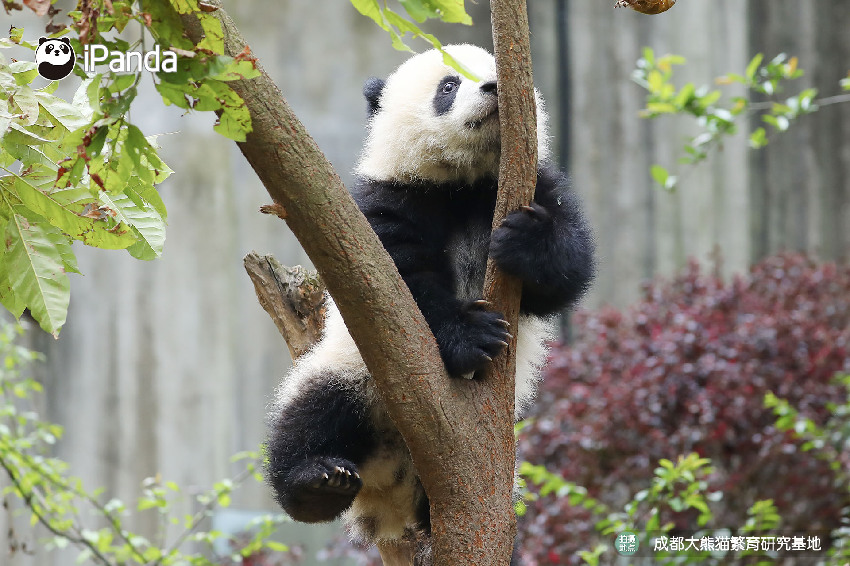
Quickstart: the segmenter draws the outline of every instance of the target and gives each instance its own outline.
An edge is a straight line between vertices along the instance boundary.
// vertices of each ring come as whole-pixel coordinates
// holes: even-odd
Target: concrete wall
[[[847,253],[850,242],[850,208],[846,174],[850,160],[848,105],[828,106],[758,154],[748,152],[743,135],[725,144],[722,153],[684,175],[679,192],[667,194],[654,187],[648,171],[654,162],[674,167],[686,137],[695,131],[685,119],[639,120],[644,92],[628,79],[643,46],[687,56],[688,64],[677,73],[677,80],[708,84],[721,73],[740,72],[756,51],[794,53],[809,74],[800,82],[833,94],[850,65],[850,10],[843,0],[820,0],[816,4],[789,0],[687,0],[659,18],[611,8],[614,1],[536,0],[530,6],[536,81],[546,98],[559,156],[568,163],[597,233],[601,261],[598,279],[587,305],[626,304],[637,297],[640,281],[660,273],[670,274],[691,255],[704,259],[719,245],[727,272],[743,270],[754,259],[783,247],[810,248],[832,257]],[[77,248],[82,276],[72,276],[72,303],[68,322],[58,342],[34,332],[30,342],[48,356],[38,372],[46,387],[45,415],[67,427],[57,452],[90,487],[104,486],[110,494],[133,501],[143,478],[158,474],[185,487],[205,487],[233,472],[228,456],[240,450],[255,449],[263,437],[264,405],[289,363],[287,350],[257,301],[240,261],[249,250],[273,253],[286,264],[308,263],[284,222],[256,213],[269,199],[234,144],[212,133],[213,117],[186,115],[164,106],[148,84],[131,117],[146,134],[176,132],[161,138],[164,156],[176,173],[160,188],[169,211],[168,241],[161,260],[140,263],[124,253]],[[227,3],[252,49],[347,182],[363,137],[365,105],[359,90],[367,76],[386,76],[406,55],[391,50],[389,38],[345,3],[243,0]],[[444,42],[467,41],[490,47],[487,3],[469,4],[476,27],[433,26]],[[238,496],[233,505],[244,510],[275,509],[265,489],[256,485]],[[72,564],[67,555],[0,558],[0,563],[16,566]],[[288,543],[324,536],[334,528],[285,532]],[[146,514],[131,526],[150,533],[156,528],[154,514]],[[24,22],[29,40],[40,35],[31,19]]]

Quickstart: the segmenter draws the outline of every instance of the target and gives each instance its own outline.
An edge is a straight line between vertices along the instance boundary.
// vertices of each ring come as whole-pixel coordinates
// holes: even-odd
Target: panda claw
[[[509,343],[504,341],[499,341],[500,345],[501,343],[503,347],[508,347],[509,345]]]
[[[511,324],[506,320],[502,319],[498,319],[497,322],[498,323],[507,329],[511,327]]]
[[[473,306],[485,308],[490,306],[491,304],[489,301],[481,299],[472,302]]]

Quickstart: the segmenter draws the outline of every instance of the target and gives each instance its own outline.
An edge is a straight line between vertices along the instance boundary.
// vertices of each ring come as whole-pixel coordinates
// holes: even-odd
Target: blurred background
[[[639,117],[646,92],[629,78],[645,46],[686,57],[673,81],[710,85],[718,75],[742,72],[755,54],[796,56],[805,74],[792,88],[818,87],[822,96],[836,95],[850,68],[850,5],[844,0],[683,0],[662,16],[652,17],[613,7],[613,0],[535,0],[529,3],[535,80],[546,102],[557,161],[569,170],[598,237],[599,277],[581,308],[596,311],[605,305],[626,308],[642,297],[641,284],[651,278],[679,273],[691,257],[708,266],[720,255],[719,273],[726,278],[781,250],[802,250],[827,260],[846,257],[850,244],[850,104],[834,104],[802,119],[760,151],[748,150],[747,131],[729,140],[707,162],[685,170],[676,192],[661,191],[648,172],[656,162],[674,169],[684,143],[698,131],[693,122],[679,116],[650,121]],[[270,200],[233,142],[213,133],[211,115],[186,115],[164,104],[149,83],[132,110],[132,120],[147,134],[161,134],[162,156],[176,172],[159,188],[169,212],[168,240],[161,260],[139,263],[124,253],[77,248],[81,276],[73,276],[69,319],[57,341],[36,329],[26,335],[30,346],[47,356],[35,369],[46,390],[43,416],[66,427],[56,451],[90,487],[101,486],[117,497],[133,501],[144,478],[158,475],[188,488],[204,488],[234,472],[229,456],[241,450],[255,450],[263,439],[266,404],[291,360],[272,322],[258,304],[241,260],[250,250],[273,254],[286,265],[310,263],[283,221],[256,212]],[[385,77],[407,56],[392,49],[388,35],[344,2],[238,0],[224,3],[257,57],[347,183],[362,144],[366,111],[361,89],[367,77]],[[235,495],[232,506],[218,516],[220,528],[238,531],[254,513],[276,509],[267,489],[253,484]],[[470,42],[492,49],[487,2],[466,3],[475,26],[429,25],[442,42]],[[339,530],[337,526],[309,527],[286,525],[279,540],[305,544],[305,565]],[[73,564],[68,553],[0,556],[0,562],[12,566]],[[43,32],[34,17],[0,14],[0,23],[25,28],[25,38],[34,42]],[[140,514],[132,526],[143,532],[156,530],[156,514]],[[568,563],[557,554],[546,563]]]

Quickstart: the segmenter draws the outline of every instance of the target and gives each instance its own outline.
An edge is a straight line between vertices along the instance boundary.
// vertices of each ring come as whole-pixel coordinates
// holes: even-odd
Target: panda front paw
[[[323,522],[333,520],[349,507],[362,487],[363,483],[355,464],[343,458],[327,458],[317,457],[308,460],[290,471],[285,481],[279,483],[275,477],[272,480],[282,506],[293,519],[304,522]]]
[[[501,269],[524,280],[533,280],[537,275],[537,265],[545,259],[545,243],[553,228],[552,214],[542,205],[533,202],[528,206],[524,206],[508,215],[497,229],[493,231],[490,243],[490,255]]]
[[[490,304],[482,300],[472,300],[463,304],[456,320],[445,325],[436,335],[443,360],[449,374],[453,376],[467,376],[483,368],[508,345],[509,341],[513,338],[509,331],[510,326],[501,313],[489,310]]]

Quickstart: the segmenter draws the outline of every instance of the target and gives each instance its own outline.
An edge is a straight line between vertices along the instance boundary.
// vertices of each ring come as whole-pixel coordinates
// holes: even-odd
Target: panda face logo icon
[[[50,80],[59,80],[69,75],[75,66],[75,53],[69,42],[68,38],[52,39],[41,37],[39,40],[39,45],[36,51],[35,60],[39,74],[43,77]]]

